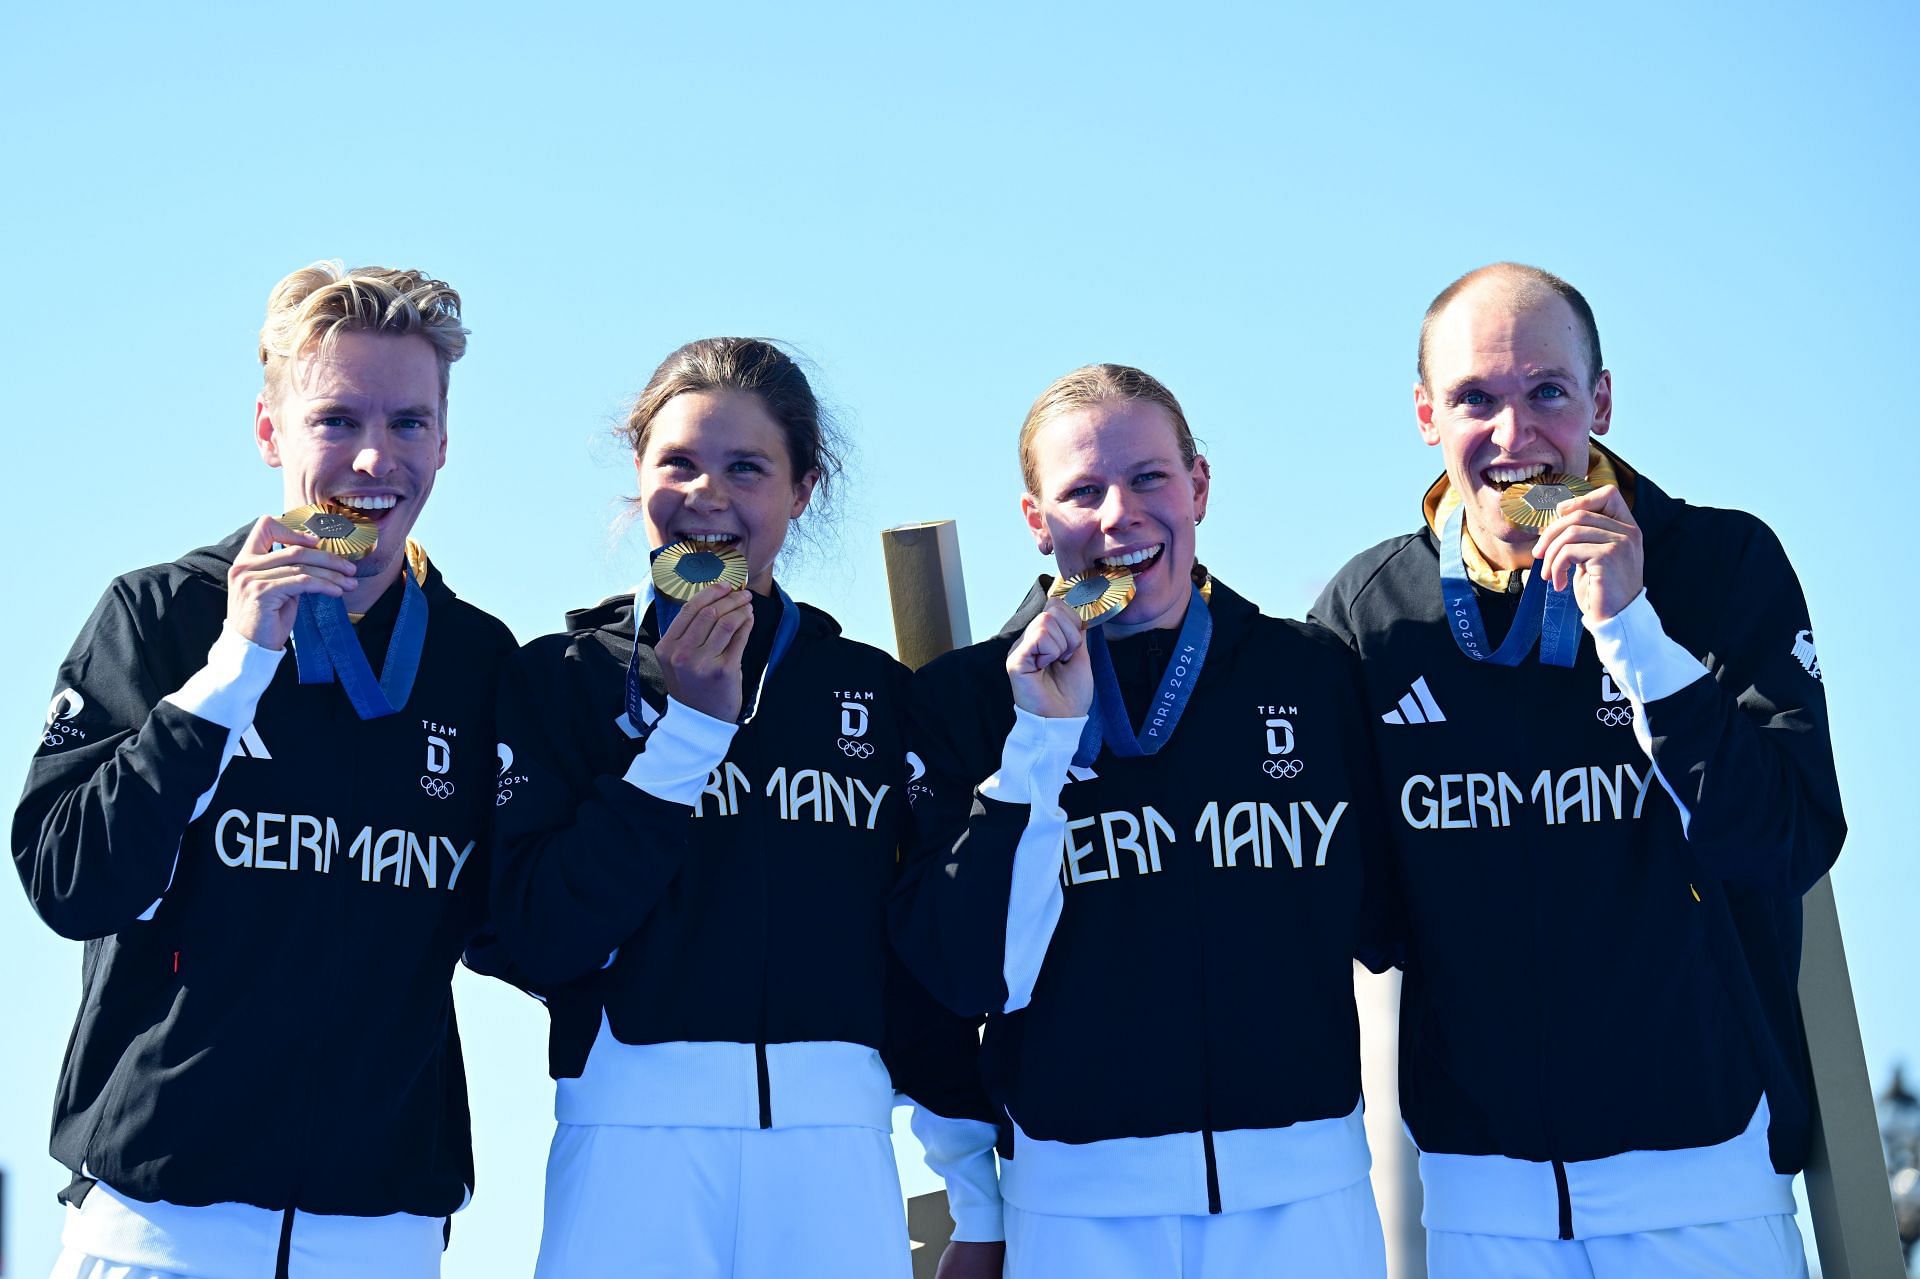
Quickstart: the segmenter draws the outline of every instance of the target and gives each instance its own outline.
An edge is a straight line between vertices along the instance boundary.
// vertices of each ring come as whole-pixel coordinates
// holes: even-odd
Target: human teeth
[[[1163,544],[1158,544],[1149,548],[1124,554],[1099,558],[1097,562],[1106,567],[1130,567],[1146,561],[1159,553],[1163,548]]]
[[[352,509],[366,511],[390,509],[396,505],[397,498],[390,496],[341,496],[334,499],[341,505]]]
[[[684,535],[688,540],[711,542],[732,543],[739,541],[739,535],[732,533],[704,532],[691,532]]]
[[[1526,467],[1490,467],[1486,473],[1489,480],[1495,483],[1506,484],[1516,483],[1537,478],[1544,475],[1547,470],[1546,464],[1536,464]]]

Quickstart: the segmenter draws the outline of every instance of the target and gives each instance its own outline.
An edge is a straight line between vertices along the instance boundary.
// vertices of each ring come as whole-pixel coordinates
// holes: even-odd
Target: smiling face
[[[1610,373],[1588,369],[1588,338],[1569,303],[1551,292],[1518,288],[1508,281],[1492,278],[1463,290],[1434,320],[1426,344],[1428,382],[1415,387],[1416,414],[1422,439],[1441,448],[1450,485],[1464,500],[1468,530],[1478,550],[1498,569],[1528,567],[1539,531],[1510,524],[1499,511],[1501,493],[1509,484],[1551,473],[1587,474],[1589,435],[1602,435],[1609,429],[1612,404]]]
[[[329,350],[317,348],[295,360],[271,404],[265,394],[256,402],[255,439],[264,460],[283,471],[283,500],[287,508],[325,502],[352,508],[374,522],[379,530],[378,546],[359,566],[359,585],[349,597],[349,607],[361,607],[393,581],[405,559],[404,544],[446,458],[447,442],[438,358],[432,345],[422,336],[342,330]]]
[[[819,475],[814,470],[795,478],[784,432],[756,394],[731,390],[687,391],[674,396],[652,418],[643,447],[635,459],[642,516],[650,546],[660,547],[688,538],[735,542],[748,560],[749,588],[760,594],[770,593],[774,564],[792,521],[805,511]]]
[[[1022,510],[1042,552],[1053,554],[1063,576],[1077,574],[1095,566],[1128,568],[1135,576],[1135,597],[1108,627],[1115,636],[1177,625],[1185,613],[1195,559],[1195,525],[1206,509],[1210,478],[1204,456],[1185,465],[1173,420],[1164,408],[1150,401],[1114,399],[1061,411],[1040,425],[1032,438],[1031,453],[1036,491],[1022,496]]]

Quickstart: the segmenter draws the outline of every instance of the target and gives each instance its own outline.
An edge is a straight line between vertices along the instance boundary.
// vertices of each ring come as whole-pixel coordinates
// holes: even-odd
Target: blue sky
[[[654,364],[682,340],[725,331],[782,336],[805,350],[854,447],[838,519],[781,577],[860,637],[891,645],[877,530],[910,520],[958,518],[976,634],[993,629],[1042,566],[1018,520],[1014,433],[1029,400],[1059,372],[1098,358],[1141,364],[1174,388],[1213,460],[1216,491],[1200,552],[1222,577],[1275,613],[1299,613],[1350,553],[1408,527],[1439,460],[1414,435],[1410,391],[1415,325],[1427,299],[1461,270],[1503,257],[1543,264],[1584,288],[1597,311],[1617,393],[1613,445],[1674,494],[1760,513],[1788,545],[1813,606],[1852,835],[1835,879],[1872,1073],[1920,1050],[1911,989],[1911,736],[1920,708],[1897,637],[1915,630],[1900,486],[1920,471],[1909,403],[1916,345],[1915,9],[1901,4],[1682,6],[1601,6],[1208,6],[564,6],[540,10],[444,5],[10,7],[0,19],[0,236],[10,303],[0,313],[14,524],[6,581],[15,624],[0,631],[0,722],[17,726],[0,789],[17,791],[60,657],[109,577],[208,541],[279,505],[279,484],[249,443],[256,333],[268,287],[286,271],[320,257],[428,268],[463,291],[474,341],[452,380],[450,461],[418,533],[453,585],[529,638],[636,577],[641,549],[612,530],[630,474],[609,431]],[[455,1229],[449,1275],[524,1275],[532,1258],[551,1105],[536,1005],[466,978],[459,987],[479,1128],[480,1194]],[[17,1273],[42,1274],[55,1246],[57,1169],[42,1152],[55,1070],[78,995],[79,947],[53,937],[10,890],[0,895],[0,1139]]]

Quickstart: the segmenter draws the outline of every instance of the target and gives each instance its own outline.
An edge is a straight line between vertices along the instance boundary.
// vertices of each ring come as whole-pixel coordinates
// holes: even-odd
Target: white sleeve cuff
[[[711,771],[723,761],[738,726],[732,722],[712,717],[669,697],[667,709],[624,774],[624,780],[658,799],[691,806],[696,802]]]
[[[915,1104],[910,1127],[924,1149],[927,1166],[945,1181],[948,1209],[954,1223],[953,1242],[998,1242],[1004,1239],[1003,1212],[994,1151],[995,1128],[984,1121],[946,1118]]]
[[[1040,716],[1016,706],[1016,721],[1005,742],[1000,768],[977,788],[982,796],[1002,803],[1050,806],[1056,803],[1088,717],[1054,718]]]
[[[1602,621],[1585,620],[1586,627],[1593,635],[1600,660],[1621,691],[1639,707],[1681,691],[1709,672],[1699,659],[1667,635],[1644,589],[1632,602],[1613,617]]]
[[[225,625],[209,650],[206,664],[163,700],[195,716],[229,730],[243,730],[252,724],[258,703],[272,679],[286,650],[269,650],[255,644],[231,627]]]

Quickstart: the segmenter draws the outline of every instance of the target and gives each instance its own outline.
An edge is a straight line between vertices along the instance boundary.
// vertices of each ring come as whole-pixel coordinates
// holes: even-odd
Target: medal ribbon
[[[298,680],[301,685],[330,683],[338,679],[360,719],[369,720],[393,714],[407,703],[418,671],[427,628],[428,605],[408,566],[402,565],[403,593],[380,675],[376,681],[342,599],[309,593],[300,597],[293,631]]]
[[[1537,560],[1521,596],[1513,624],[1497,650],[1486,639],[1486,630],[1463,558],[1464,505],[1451,514],[1444,525],[1440,553],[1440,574],[1447,626],[1460,650],[1474,661],[1514,667],[1524,661],[1538,639],[1542,664],[1571,668],[1577,659],[1581,629],[1570,583],[1567,589],[1552,589]]]
[[[659,594],[649,578],[635,593],[634,646],[628,664],[625,691],[626,719],[637,736],[644,736],[647,732],[639,674],[640,625],[649,605],[654,608],[659,635],[663,635],[682,609],[682,602]],[[767,682],[776,666],[791,647],[800,626],[800,611],[792,599],[777,583],[774,588],[783,608],[768,659],[752,697],[745,702],[740,724],[750,723],[760,704]],[[651,553],[657,557],[660,549]]]
[[[1099,755],[1103,744],[1119,757],[1140,757],[1156,753],[1169,741],[1197,683],[1210,644],[1212,629],[1210,611],[1199,586],[1195,584],[1176,643],[1139,731],[1131,724],[1102,626],[1088,632],[1086,645],[1095,681],[1094,704],[1073,761],[1076,766],[1089,767]]]

